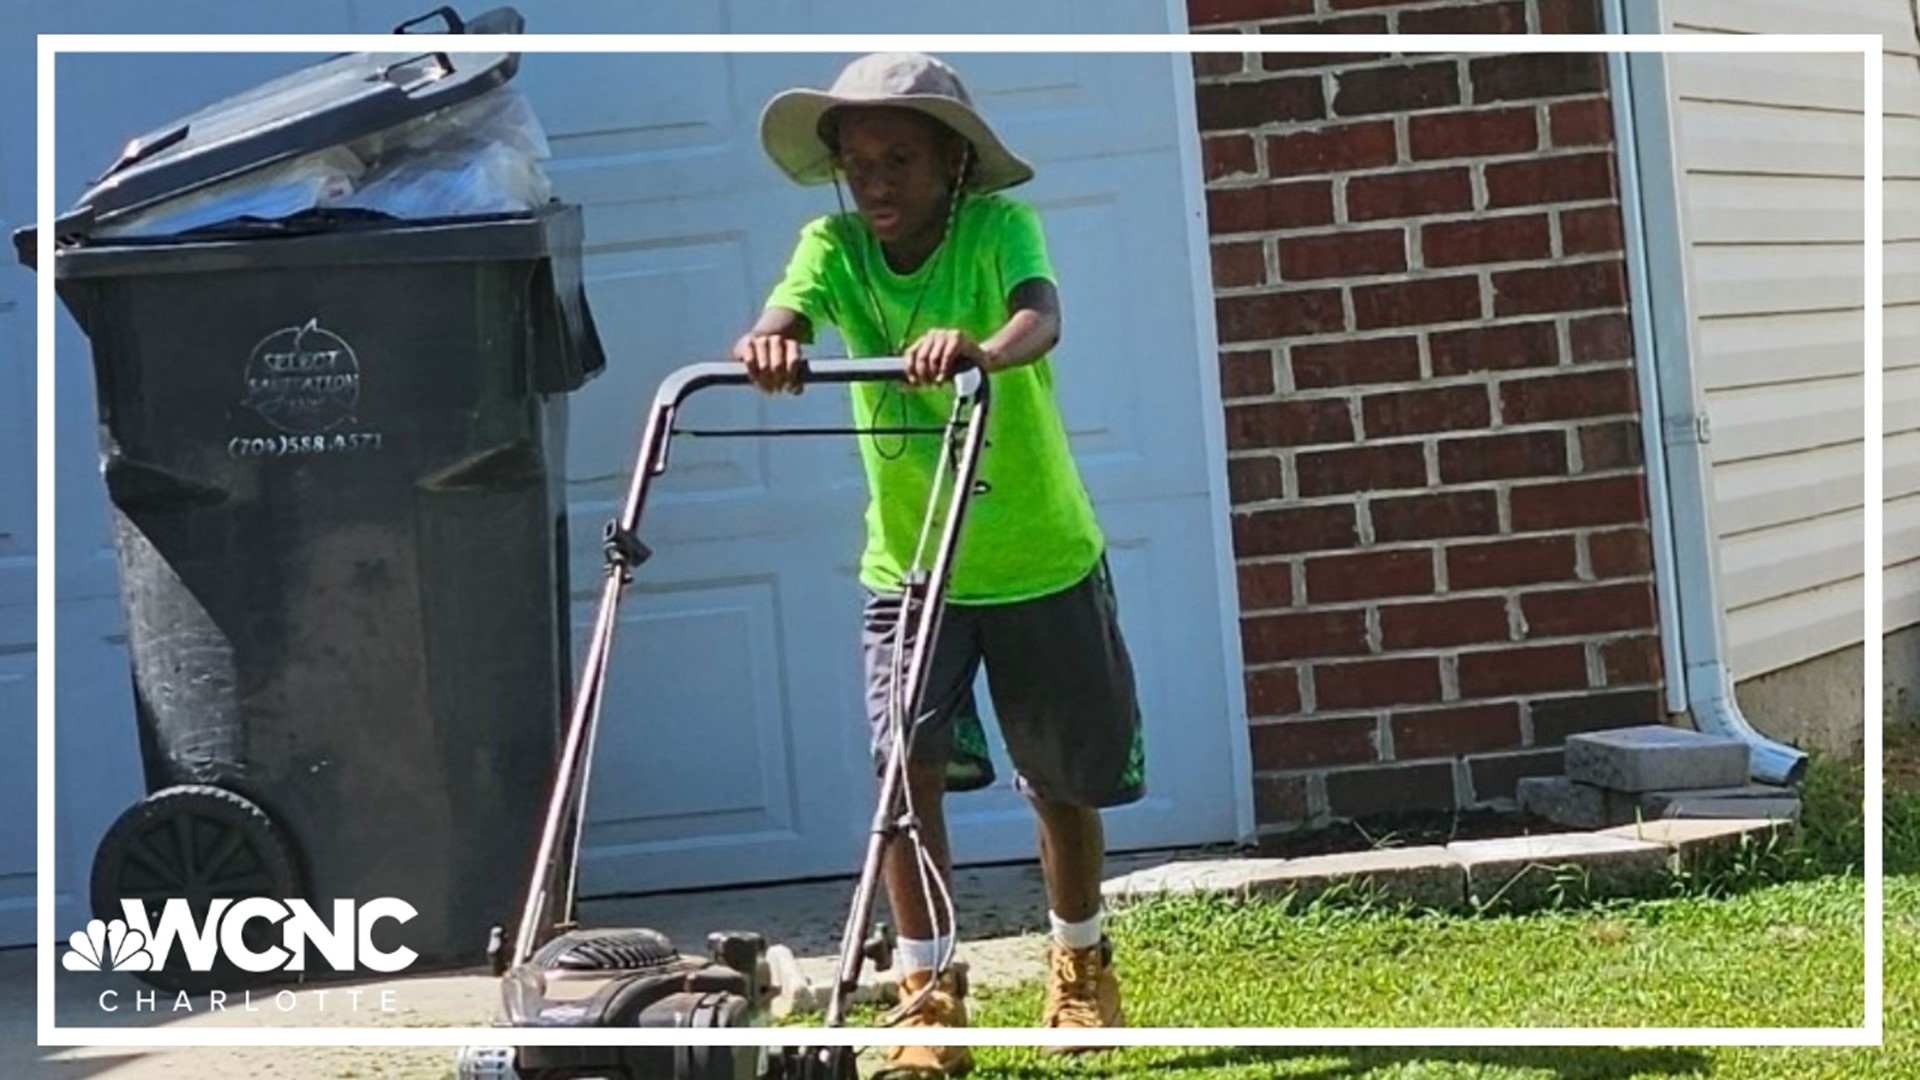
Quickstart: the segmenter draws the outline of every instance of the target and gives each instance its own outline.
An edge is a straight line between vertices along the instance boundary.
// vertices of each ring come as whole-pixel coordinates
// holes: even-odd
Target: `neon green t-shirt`
[[[1038,216],[1030,206],[1002,195],[965,196],[942,246],[911,274],[899,275],[888,266],[877,240],[857,213],[831,215],[806,224],[784,275],[766,304],[803,314],[814,326],[834,325],[854,357],[896,356],[931,328],[959,329],[978,342],[997,332],[1008,319],[1007,298],[1016,286],[1034,278],[1055,281]],[[984,486],[968,505],[947,598],[959,604],[1006,603],[1048,595],[1073,586],[1093,570],[1105,542],[1071,452],[1057,404],[1049,356],[991,375],[990,414],[978,475]],[[875,591],[896,592],[915,552],[944,441],[936,436],[862,435],[859,439],[871,497],[866,514],[867,542],[860,569],[862,583]],[[856,425],[942,426],[952,410],[953,389],[873,382],[851,386]],[[945,510],[944,496],[921,564],[929,569]]]

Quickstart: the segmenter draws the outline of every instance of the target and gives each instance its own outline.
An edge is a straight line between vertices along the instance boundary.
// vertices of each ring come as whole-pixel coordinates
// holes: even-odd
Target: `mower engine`
[[[709,936],[709,957],[681,955],[664,935],[649,929],[589,929],[569,931],[550,940],[530,961],[507,972],[502,982],[503,1014],[494,1025],[503,1028],[712,1028],[760,1025],[770,990],[764,938],[752,933],[716,933]],[[771,1062],[764,1047],[525,1046],[465,1048],[456,1061],[457,1080],[756,1080],[786,1071],[784,1062]]]

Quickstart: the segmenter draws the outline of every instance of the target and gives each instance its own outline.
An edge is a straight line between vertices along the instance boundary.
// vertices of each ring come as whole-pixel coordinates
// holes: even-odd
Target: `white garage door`
[[[34,799],[33,742],[35,730],[35,428],[32,329],[33,282],[30,275],[8,264],[0,274],[0,824],[0,934],[0,943],[32,940],[34,918]],[[33,209],[33,151],[30,139],[0,139],[0,229],[8,233],[30,219]],[[32,38],[10,33],[0,43],[0,101],[29,102],[33,91]],[[31,130],[13,122],[9,113],[9,131]]]
[[[848,872],[856,866],[872,800],[859,690],[857,558],[863,486],[850,440],[750,441],[683,442],[642,533],[655,552],[625,610],[590,814],[583,885],[588,895]],[[1246,792],[1232,781],[1232,740],[1245,737],[1229,711],[1216,552],[1222,524],[1211,520],[1202,374],[1195,319],[1183,171],[1175,62],[1166,56],[955,57],[1006,138],[1036,159],[1041,177],[1021,193],[1041,206],[1064,287],[1068,343],[1056,361],[1075,447],[1101,511],[1148,718],[1150,799],[1109,817],[1116,847],[1229,839]],[[753,134],[760,104],[781,86],[825,81],[845,57],[820,55],[528,56],[516,83],[535,101],[555,146],[551,170],[561,197],[587,206],[589,290],[610,356],[608,371],[575,398],[569,465],[577,628],[583,636],[600,579],[597,535],[623,492],[644,409],[662,376],[682,364],[717,357],[755,313],[801,221],[834,205],[829,191],[793,189],[765,163]],[[1165,29],[1167,5],[1154,0],[1025,8],[1000,2],[939,27],[876,3],[520,4],[535,29],[679,32],[749,28],[792,32],[996,27],[1034,30]],[[77,883],[99,829],[139,791],[124,701],[124,660],[105,647],[90,661],[61,654],[62,727],[112,750],[91,774],[62,771],[78,854],[62,870]],[[194,78],[123,80],[178,60],[89,60],[70,122],[113,132],[61,151],[68,195],[128,132],[259,76],[266,58],[197,58]],[[63,339],[62,407],[63,553],[100,552],[104,529],[81,341]],[[1003,780],[952,805],[957,857],[966,862],[1032,856],[1032,819]],[[690,423],[843,422],[845,395],[830,390],[778,401],[718,390],[696,399]],[[382,29],[418,5],[359,2],[351,29]],[[80,713],[73,704],[86,668],[102,701]],[[189,82],[184,101],[153,104],[152,85]],[[207,2],[204,29],[246,5]],[[90,776],[86,808],[75,807],[68,777]],[[97,629],[110,636],[118,620],[107,603]],[[77,590],[62,618],[88,602]],[[336,16],[308,13],[305,30]]]

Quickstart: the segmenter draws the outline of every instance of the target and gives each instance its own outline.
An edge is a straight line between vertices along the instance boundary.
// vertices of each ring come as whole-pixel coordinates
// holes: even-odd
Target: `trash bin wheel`
[[[184,898],[200,926],[213,900],[264,897],[280,901],[299,896],[301,884],[294,849],[267,812],[237,792],[211,785],[179,785],[153,793],[123,813],[108,830],[95,854],[90,887],[94,916],[103,920],[124,919],[123,900],[137,900],[145,906],[150,925],[157,925],[168,899]],[[266,976],[249,973],[220,960],[211,972],[192,972],[183,950],[176,944],[164,970],[133,971],[139,980],[171,993],[247,987],[265,981]],[[277,945],[278,926],[256,919],[247,925],[242,937],[252,949],[265,951]]]

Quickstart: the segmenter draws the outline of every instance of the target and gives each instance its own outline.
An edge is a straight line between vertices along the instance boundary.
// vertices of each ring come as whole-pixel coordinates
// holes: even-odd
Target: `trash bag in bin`
[[[371,945],[388,958],[412,951],[415,969],[483,961],[489,927],[515,922],[516,882],[525,879],[570,683],[565,478],[566,397],[605,365],[581,278],[582,211],[555,201],[522,211],[410,221],[366,209],[215,223],[168,235],[110,235],[115,224],[252,173],[406,130],[417,141],[438,117],[499,90],[517,66],[510,53],[339,56],[208,109],[141,141],[61,220],[54,263],[60,297],[89,338],[147,796],[115,821],[95,854],[91,899],[98,918],[118,918],[129,901],[156,926],[174,897],[187,900],[197,928],[217,899],[303,900],[334,930],[337,903],[401,899],[415,914],[375,925]],[[366,957],[342,971],[309,947],[303,968],[193,970],[177,946],[166,969],[141,976],[171,990],[367,974]],[[247,923],[246,941],[263,953],[281,944],[285,926],[264,918]]]

